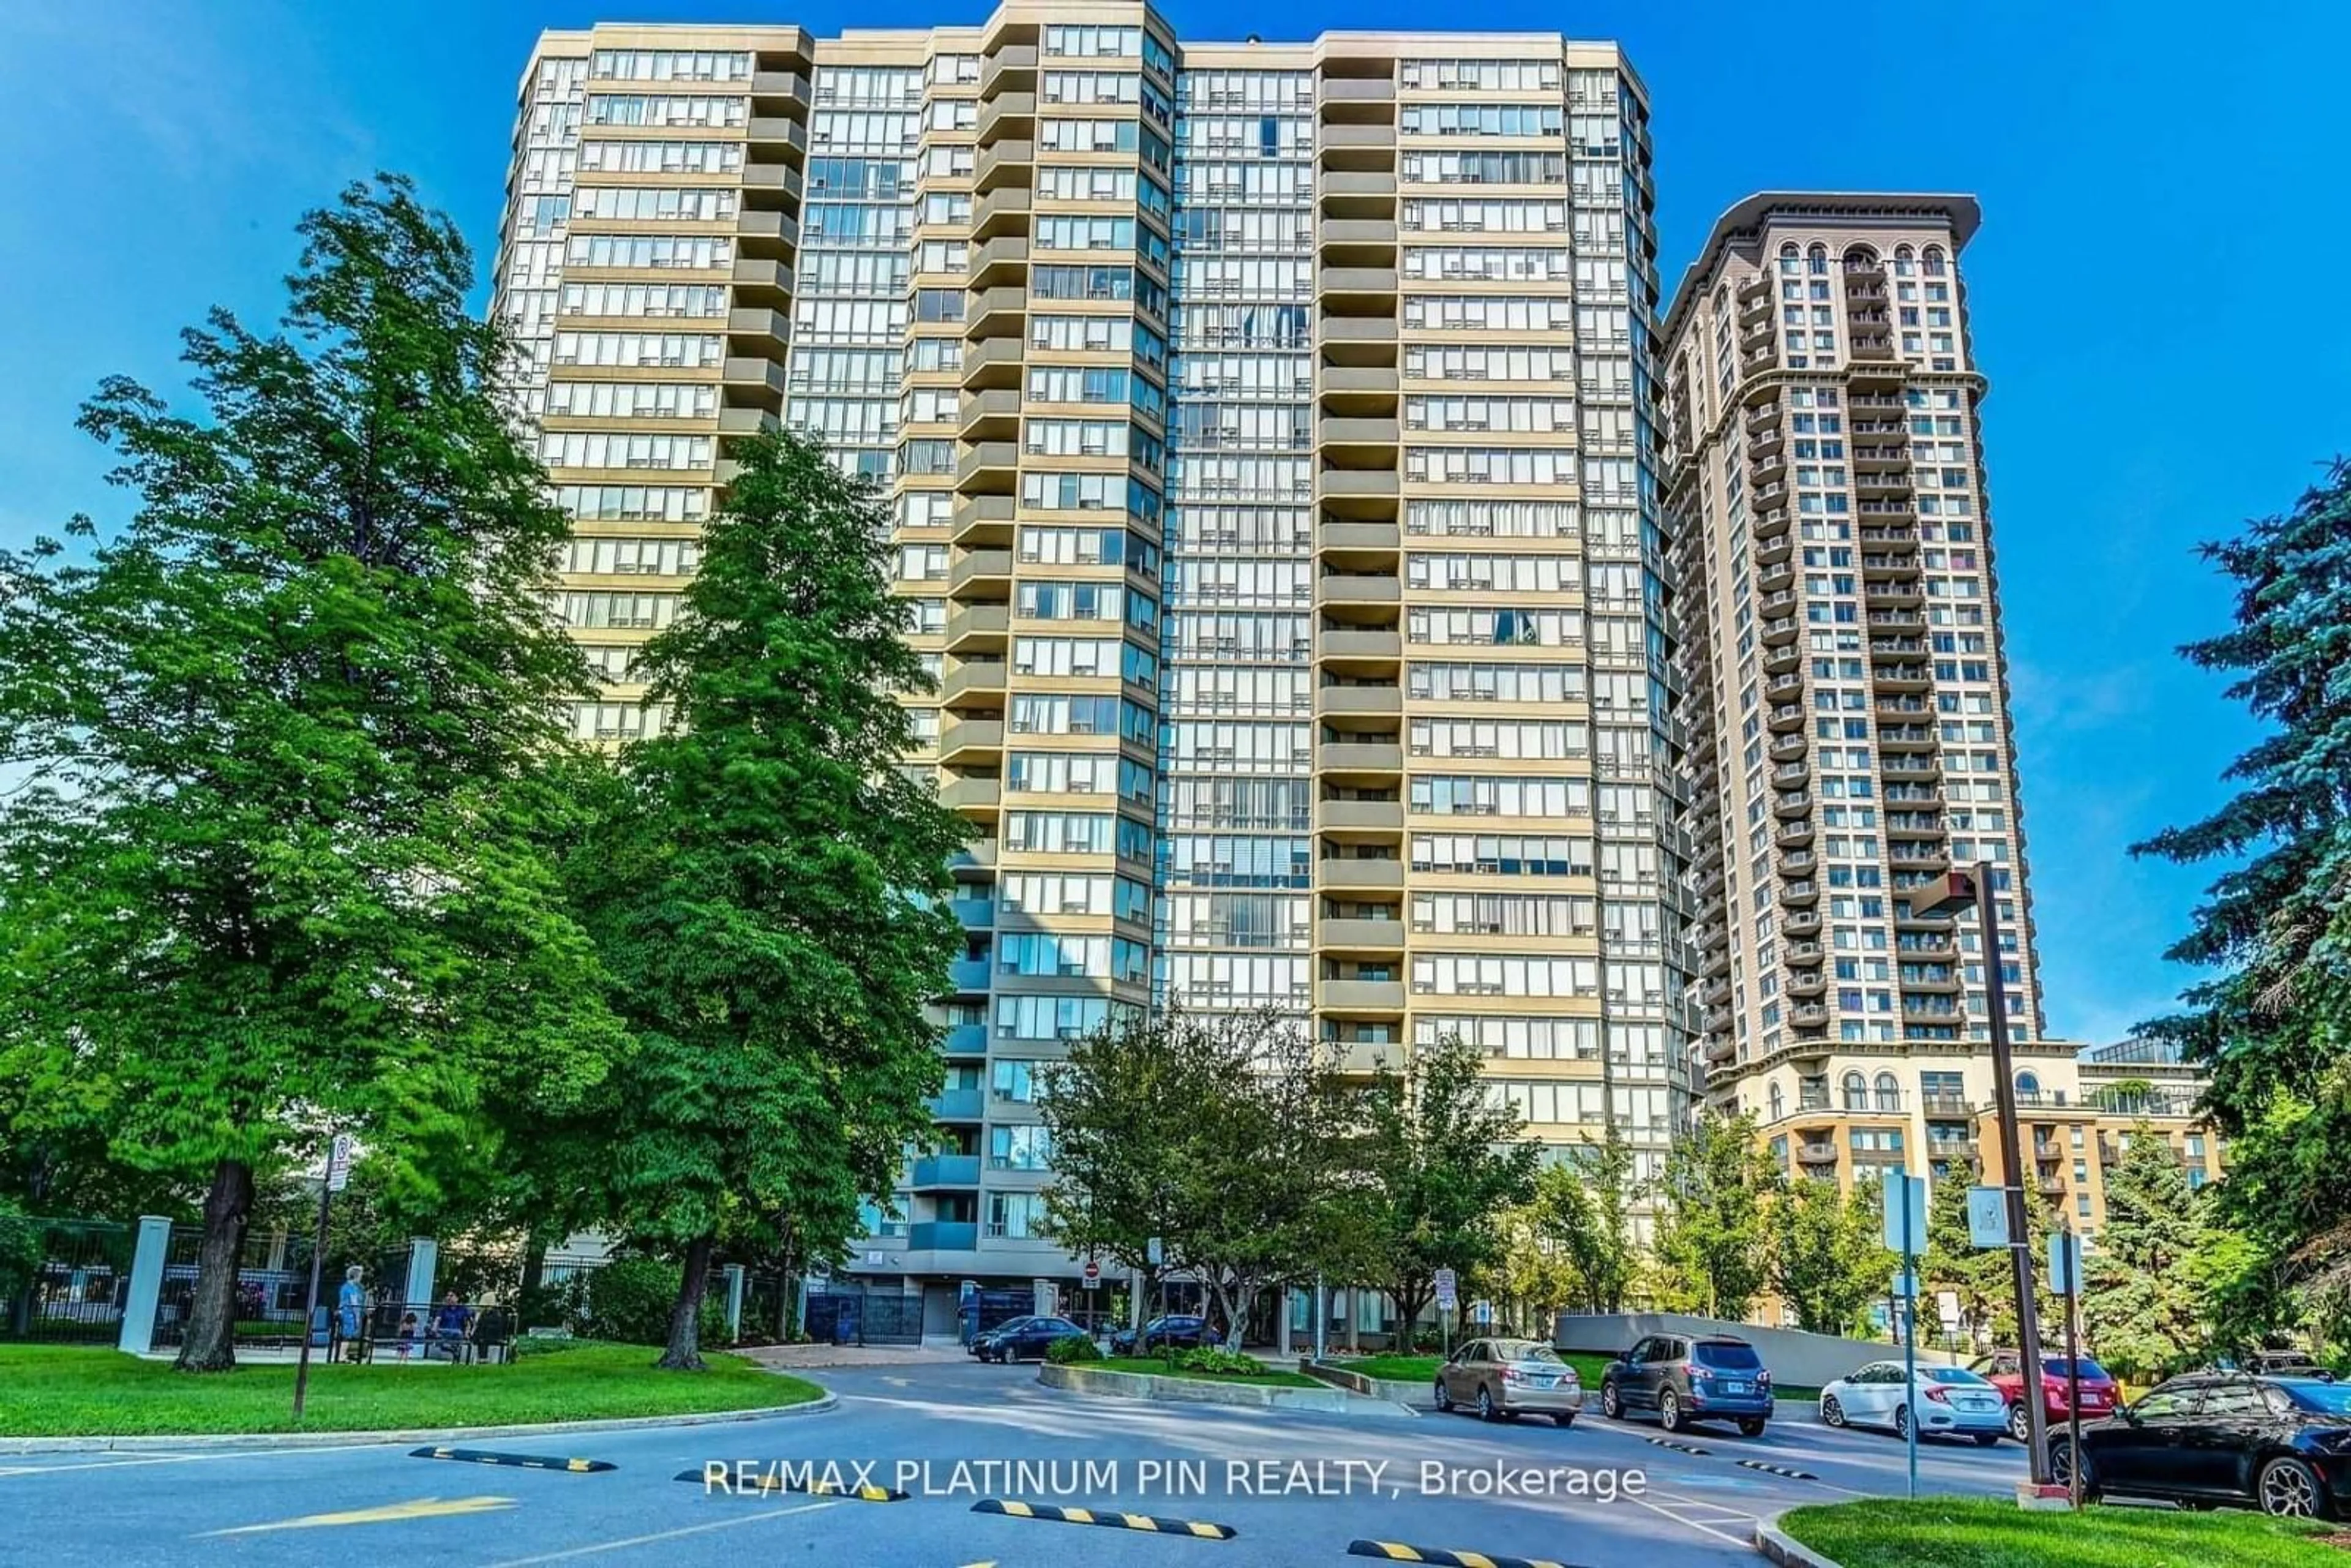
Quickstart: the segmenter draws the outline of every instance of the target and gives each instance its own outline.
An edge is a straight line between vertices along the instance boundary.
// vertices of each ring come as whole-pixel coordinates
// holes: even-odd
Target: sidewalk
[[[803,1343],[745,1348],[734,1353],[771,1370],[790,1371],[821,1367],[883,1366],[958,1364],[969,1358],[959,1346],[891,1347]]]

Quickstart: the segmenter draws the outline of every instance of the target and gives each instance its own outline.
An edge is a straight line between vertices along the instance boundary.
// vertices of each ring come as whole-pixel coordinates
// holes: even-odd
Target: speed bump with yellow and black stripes
[[[690,1469],[679,1472],[674,1479],[705,1485],[706,1490],[758,1495],[785,1491],[873,1502],[906,1501],[908,1492],[869,1483],[852,1484],[810,1476],[797,1477],[773,1469],[738,1478],[722,1469],[715,1475],[704,1469]]]
[[[1347,1550],[1350,1555],[1394,1562],[1441,1565],[1445,1568],[1573,1568],[1569,1565],[1551,1560],[1489,1554],[1470,1551],[1414,1546],[1398,1542],[1360,1539],[1352,1541]]]
[[[1212,1522],[1168,1518],[1113,1511],[1063,1507],[1006,1500],[985,1499],[974,1504],[971,1511],[986,1513],[1212,1540],[1230,1540],[1238,1532],[1231,1526]]]
[[[607,1472],[617,1469],[614,1462],[590,1458],[523,1455],[467,1448],[427,1446],[412,1450],[408,1457],[516,1468],[527,1468],[580,1473]]]

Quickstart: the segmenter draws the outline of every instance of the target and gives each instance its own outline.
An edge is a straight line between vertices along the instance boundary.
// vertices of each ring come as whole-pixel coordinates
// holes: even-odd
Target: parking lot
[[[1825,1428],[1792,1404],[1761,1438],[1704,1425],[1668,1440],[1652,1423],[1610,1422],[1593,1411],[1565,1431],[1536,1420],[1489,1425],[1466,1415],[1373,1421],[1080,1397],[1040,1387],[1030,1368],[933,1363],[835,1369],[816,1375],[841,1398],[838,1410],[799,1418],[481,1443],[490,1452],[606,1461],[612,1469],[585,1472],[410,1457],[410,1445],[0,1457],[0,1502],[11,1522],[0,1561],[90,1565],[417,1561],[487,1565],[590,1562],[736,1564],[747,1552],[800,1560],[925,1565],[1343,1562],[1359,1540],[1593,1566],[1750,1563],[1753,1527],[1793,1504],[1903,1492],[1904,1445],[1888,1435]],[[2004,1494],[2025,1471],[2022,1450],[1928,1443],[1919,1451],[1922,1490]],[[718,1464],[736,1475],[802,1480],[826,1473],[910,1494],[890,1501],[747,1487],[731,1494],[676,1477]],[[1090,1527],[1052,1518],[1054,1511],[1143,1517],[1155,1527]]]

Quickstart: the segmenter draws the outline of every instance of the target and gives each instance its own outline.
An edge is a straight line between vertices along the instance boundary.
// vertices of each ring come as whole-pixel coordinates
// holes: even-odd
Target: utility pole
[[[2038,1322],[2011,1041],[2008,1028],[1991,863],[1980,861],[1967,872],[1955,871],[1916,889],[1913,911],[1929,915],[1953,914],[1972,901],[1977,912],[1984,967],[1999,1131],[2002,1154],[2008,1244],[2011,1258],[2031,1478],[2037,1487],[2049,1483],[2040,1325]]]

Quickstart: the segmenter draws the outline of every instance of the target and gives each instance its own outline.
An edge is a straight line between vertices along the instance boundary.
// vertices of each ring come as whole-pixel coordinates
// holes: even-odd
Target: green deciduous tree
[[[2128,1145],[2105,1175],[2105,1219],[2095,1249],[2085,1256],[2084,1326],[2098,1355],[2119,1370],[2149,1381],[2199,1363],[2207,1347],[2210,1299],[2199,1273],[2210,1250],[2205,1201],[2190,1188],[2177,1154],[2162,1135],[2142,1122],[2130,1135]]]
[[[910,611],[888,591],[888,512],[877,490],[842,475],[810,439],[772,430],[733,449],[742,469],[704,535],[701,566],[671,625],[646,644],[636,664],[651,703],[667,706],[674,727],[622,751],[614,793],[574,862],[575,894],[602,956],[632,1040],[588,1123],[605,1205],[622,1233],[678,1256],[684,1269],[662,1366],[698,1369],[698,1311],[715,1249],[725,1238],[772,1244],[787,1222],[808,1257],[835,1257],[857,1229],[860,1199],[893,1188],[906,1148],[935,1132],[926,1103],[943,1077],[925,1003],[944,992],[962,931],[946,907],[947,861],[967,831],[899,760],[914,744],[912,723],[892,692],[929,689],[920,661],[904,642]]]
[[[1801,1328],[1821,1333],[1843,1334],[1855,1331],[1868,1302],[1885,1294],[1898,1266],[1897,1256],[1884,1246],[1882,1197],[1877,1186],[1865,1181],[1847,1195],[1833,1180],[1798,1179],[1773,1195],[1769,1208],[1771,1285],[1794,1314]]]
[[[260,1176],[320,1155],[329,1128],[353,1131],[413,1205],[498,1158],[507,1111],[568,1104],[597,1080],[609,1035],[588,942],[566,915],[540,848],[565,810],[545,776],[586,668],[547,607],[565,523],[495,398],[507,353],[499,331],[469,313],[470,257],[453,227],[387,177],[308,217],[281,336],[256,336],[223,311],[183,337],[201,419],[182,416],[130,380],[107,381],[80,423],[123,458],[113,478],[138,497],[130,524],[110,538],[77,517],[78,551],[47,541],[0,559],[0,774],[19,770],[0,818],[0,1079],[60,1086],[68,1134],[102,1125],[112,1158],[202,1190],[204,1234],[181,1367],[230,1367],[235,1267]]]
[[[1552,1246],[1567,1274],[1572,1301],[1583,1311],[1599,1314],[1621,1312],[1640,1272],[1641,1259],[1630,1212],[1636,1185],[1634,1152],[1620,1129],[1611,1123],[1599,1141],[1586,1138],[1579,1158],[1568,1164],[1545,1167],[1539,1175],[1533,1212],[1539,1234]]]
[[[1657,1208],[1655,1252],[1658,1297],[1667,1308],[1734,1320],[1743,1318],[1771,1280],[1769,1202],[1785,1178],[1756,1139],[1756,1123],[1751,1112],[1729,1116],[1708,1110],[1687,1135],[1675,1142],[1655,1188]]]
[[[1262,1289],[1309,1280],[1318,1267],[1333,1266],[1354,1230],[1353,1218],[1341,1209],[1343,1101],[1331,1055],[1291,1019],[1270,1013],[1122,1015],[1071,1047],[1067,1061],[1051,1070],[1038,1101],[1052,1149],[1054,1180],[1046,1192],[1050,1236],[1071,1251],[1150,1272],[1149,1240],[1162,1240],[1161,1266],[1201,1280],[1238,1341]]]
[[[1363,1095],[1355,1154],[1369,1263],[1364,1276],[1395,1303],[1399,1332],[1405,1333],[1434,1297],[1436,1270],[1450,1267],[1462,1278],[1493,1265],[1504,1251],[1500,1215],[1533,1197],[1541,1146],[1522,1138],[1523,1120],[1515,1109],[1488,1097],[1481,1053],[1455,1036],[1411,1051],[1402,1071],[1383,1065]]]
[[[2207,1101],[2219,1129],[2232,1141],[2222,1204],[2231,1224],[2257,1243],[2272,1262],[2238,1270],[2241,1287],[2283,1281],[2295,1299],[2260,1306],[2240,1300],[2240,1318],[2276,1320],[2301,1309],[2324,1321],[2351,1299],[2351,464],[2338,458],[2289,513],[2252,521],[2237,538],[2204,549],[2236,590],[2232,628],[2181,650],[2191,664],[2234,677],[2227,692],[2266,725],[2265,734],[2226,770],[2240,791],[2205,821],[2160,833],[2135,851],[2188,863],[2216,860],[2227,865],[2169,956],[2215,971],[2183,995],[2184,1009],[2151,1028],[2179,1041],[2212,1075]],[[2351,1329],[2351,1309],[2333,1331]]]

